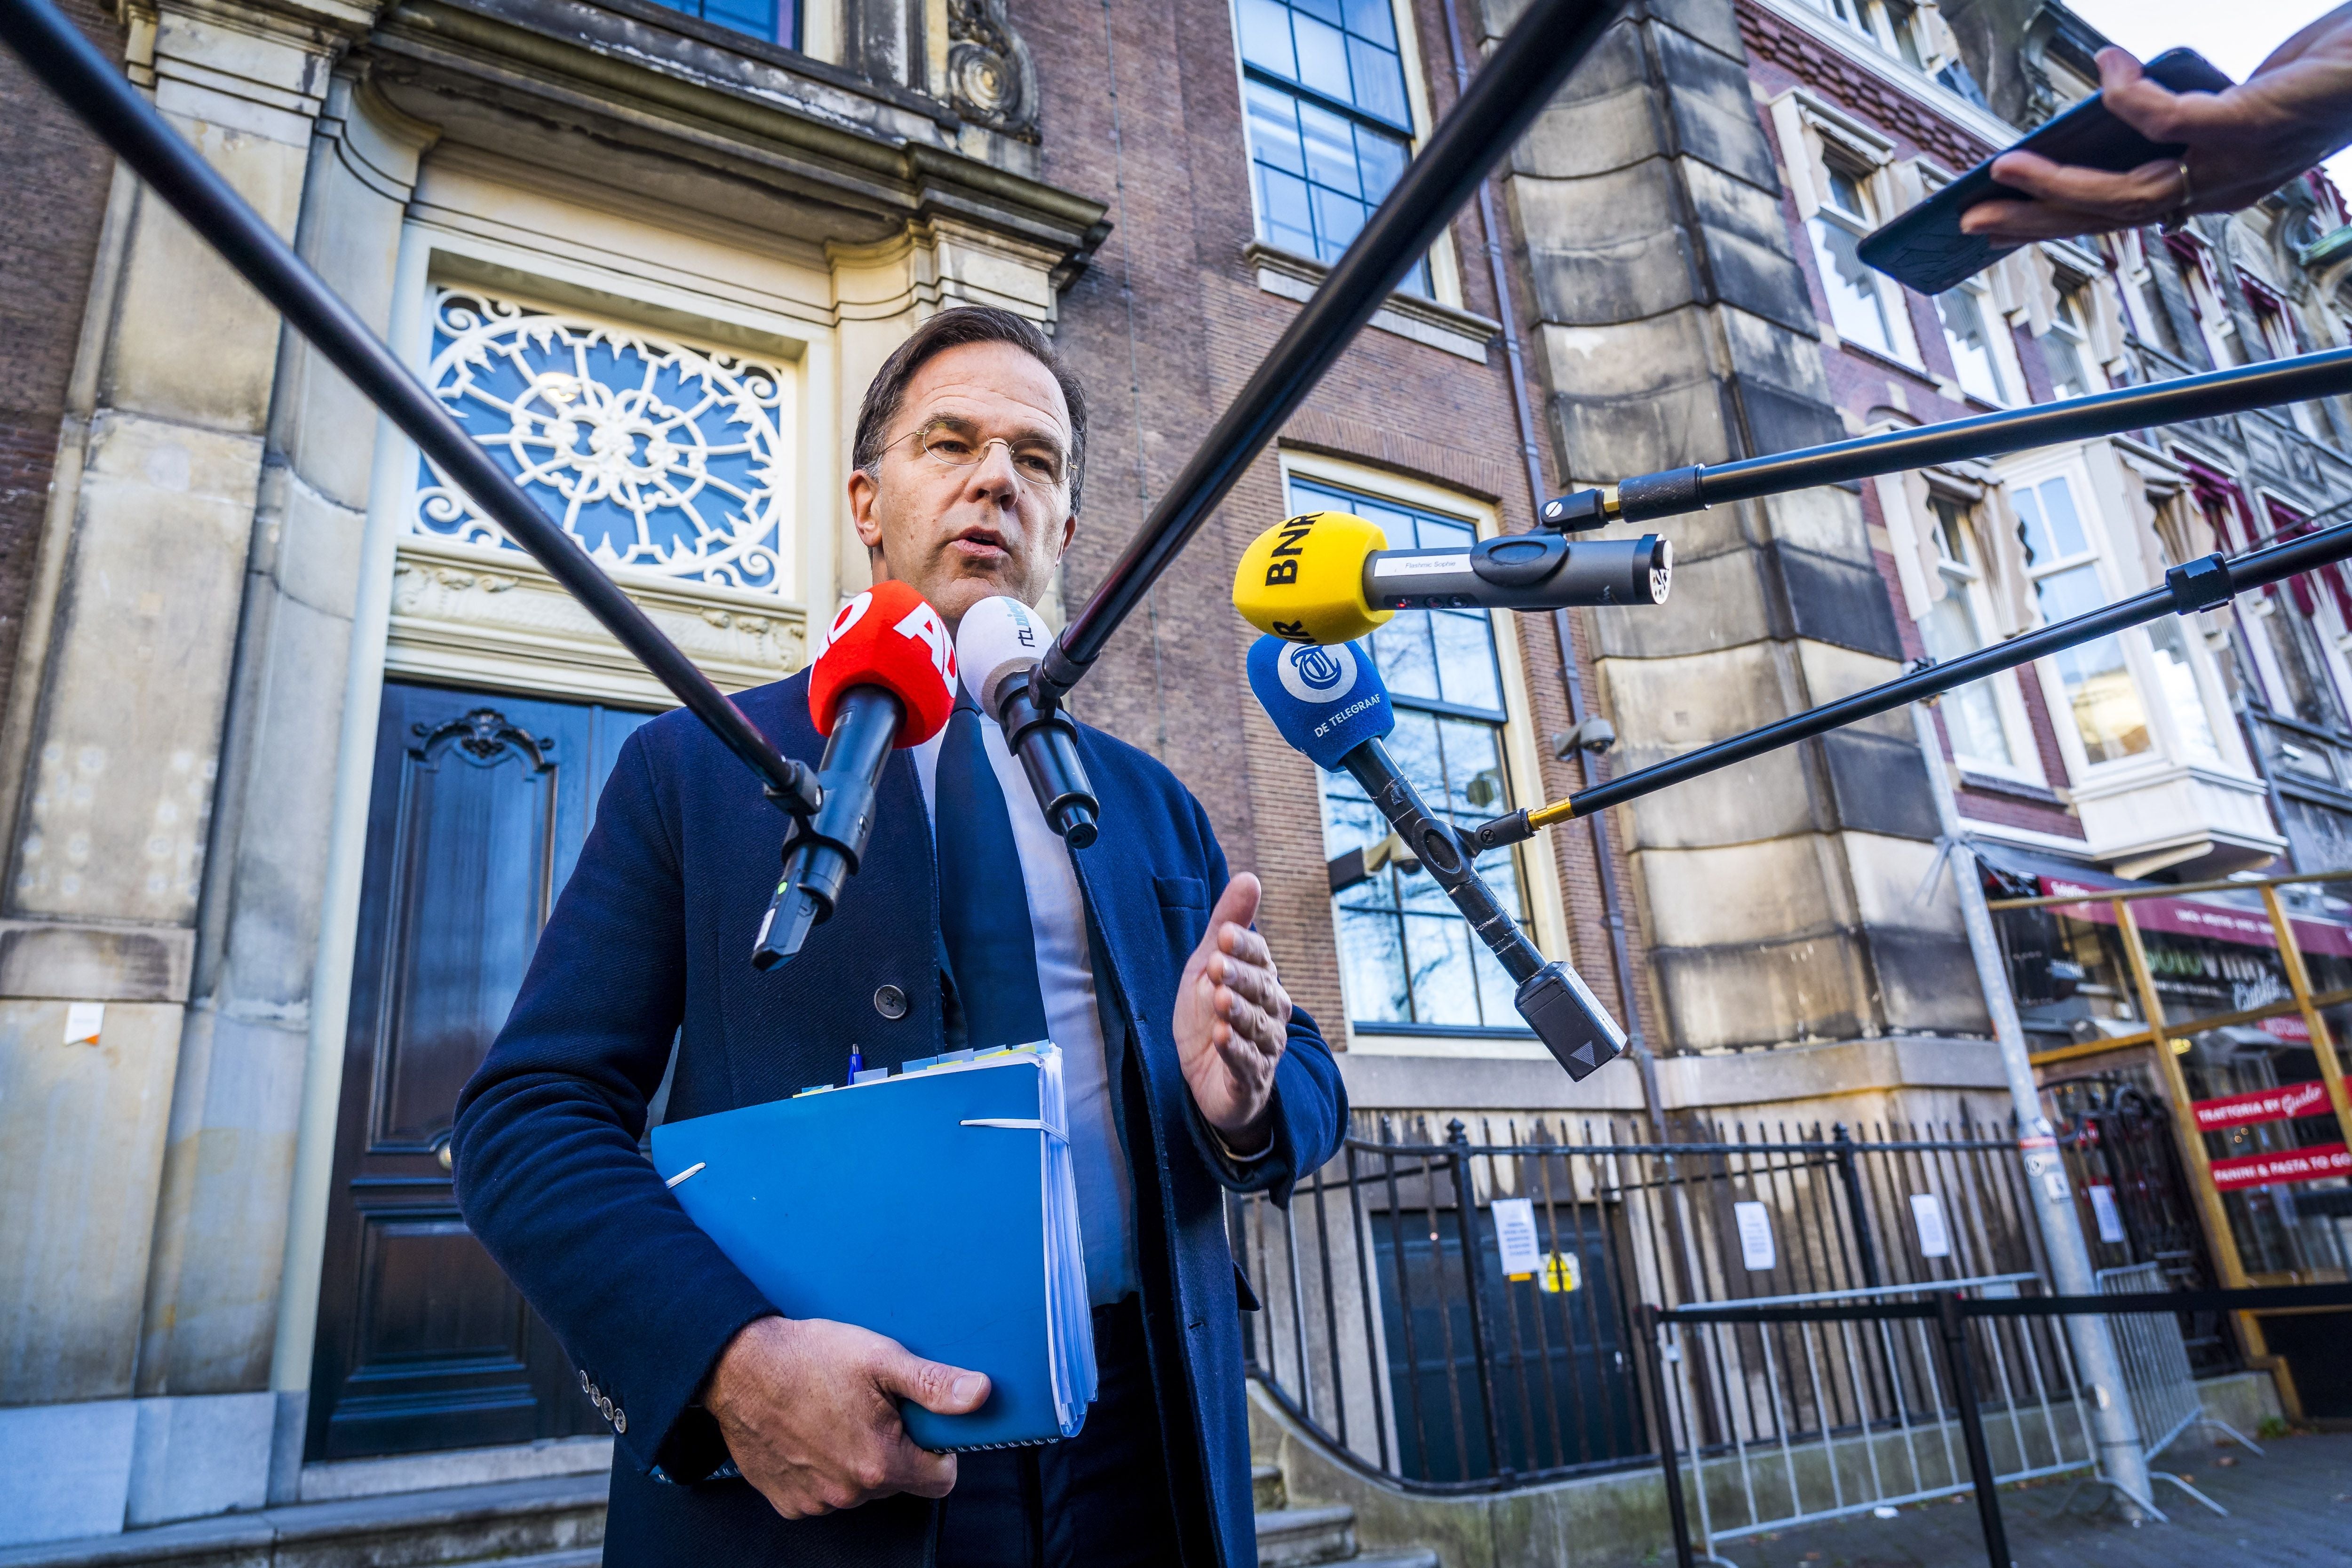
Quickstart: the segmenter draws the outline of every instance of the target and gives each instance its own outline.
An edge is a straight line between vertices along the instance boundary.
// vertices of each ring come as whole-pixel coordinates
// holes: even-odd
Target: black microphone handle
[[[848,877],[856,872],[871,833],[877,784],[905,717],[900,699],[882,687],[855,686],[842,696],[817,774],[824,795],[819,810],[785,839],[782,874],[759,931],[752,955],[753,966],[764,972],[797,953],[814,927],[830,917]]]
[[[1074,848],[1087,848],[1097,837],[1099,806],[1077,751],[1076,725],[1055,700],[1037,700],[1034,667],[1020,675],[1005,678],[999,686],[997,718],[1009,747],[1021,763],[1047,825]]]
[[[1549,531],[1490,538],[1466,549],[1383,550],[1366,556],[1360,584],[1365,604],[1377,610],[1468,608],[1533,610],[1578,605],[1656,605],[1664,604],[1671,582],[1672,543],[1654,533],[1632,540],[1570,539]]]
[[[1340,762],[1390,822],[1408,850],[1432,876],[1515,982],[1525,982],[1541,971],[1545,961],[1508,913],[1501,909],[1449,826],[1436,820],[1380,741],[1375,737],[1344,754]]]
[[[1434,817],[1377,737],[1347,752],[1340,762],[1517,984],[1514,1006],[1574,1080],[1580,1080],[1622,1051],[1626,1036],[1570,967],[1560,962],[1547,963],[1509,914],[1501,909],[1453,829]]]

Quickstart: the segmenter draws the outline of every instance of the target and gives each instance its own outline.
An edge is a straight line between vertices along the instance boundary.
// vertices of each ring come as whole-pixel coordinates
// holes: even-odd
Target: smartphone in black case
[[[1857,252],[1864,262],[1925,295],[1939,294],[2000,259],[2019,247],[1961,232],[1958,220],[1969,207],[1992,197],[2025,195],[1994,180],[1988,159],[1861,241]],[[2095,95],[2044,123],[2007,151],[2032,151],[2057,163],[2121,173],[2157,159],[2179,157],[2184,145],[2152,142],[2110,112]],[[2218,92],[2233,85],[2231,79],[2193,50],[2175,47],[2146,64],[2145,74],[2170,90]]]

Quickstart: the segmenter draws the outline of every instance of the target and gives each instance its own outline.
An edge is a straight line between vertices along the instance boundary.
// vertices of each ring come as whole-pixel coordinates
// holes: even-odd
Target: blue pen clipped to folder
[[[900,1402],[908,1436],[929,1450],[960,1451],[1045,1443],[1077,1434],[1096,1391],[1096,1367],[1058,1047],[1044,1042],[980,1054],[967,1052],[856,1074],[856,1082],[655,1128],[653,1162],[687,1213],[785,1317],[845,1321],[896,1340],[919,1355],[989,1375],[992,1390],[982,1409],[968,1415],[942,1415]]]

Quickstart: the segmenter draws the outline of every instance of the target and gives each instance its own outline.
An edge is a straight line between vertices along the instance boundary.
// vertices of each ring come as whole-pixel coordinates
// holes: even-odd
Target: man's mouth
[[[997,531],[983,527],[973,527],[962,531],[950,542],[949,550],[959,558],[974,563],[991,563],[1010,558],[1011,551],[1005,537]]]

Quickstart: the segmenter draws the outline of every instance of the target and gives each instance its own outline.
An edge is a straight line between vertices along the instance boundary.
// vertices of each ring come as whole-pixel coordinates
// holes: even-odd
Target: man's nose
[[[971,484],[976,493],[1003,504],[1012,504],[1018,500],[1020,480],[1018,469],[1014,467],[1009,444],[992,439],[983,448],[980,461],[973,466]]]

